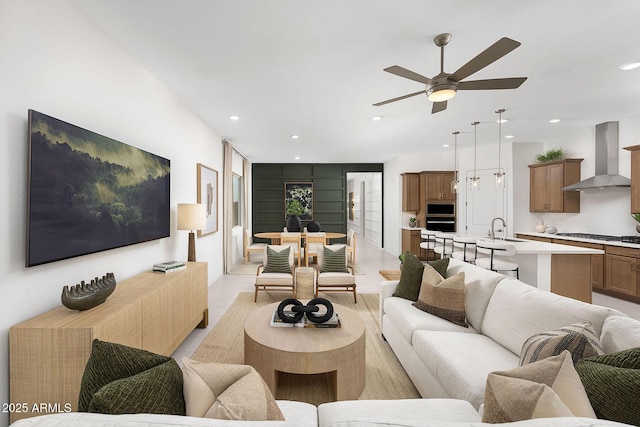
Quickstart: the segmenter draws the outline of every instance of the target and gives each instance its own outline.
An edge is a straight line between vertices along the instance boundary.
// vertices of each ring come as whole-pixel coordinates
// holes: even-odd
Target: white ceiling
[[[460,130],[459,146],[473,146],[473,121],[478,121],[478,145],[497,142],[496,108],[506,108],[503,134],[514,134],[517,142],[543,141],[605,122],[640,115],[640,70],[620,71],[619,65],[640,60],[640,0],[538,0],[534,1],[492,0],[132,0],[72,0],[77,7],[179,97],[205,121],[253,162],[294,162],[293,156],[300,156],[299,162],[383,162],[402,153],[420,153],[429,149],[446,150],[440,145],[453,142],[452,131]],[[431,78],[440,71],[439,52],[432,39],[445,31],[454,36],[445,50],[445,71],[451,73],[503,36],[520,41],[523,45],[466,80],[525,76],[529,78],[518,90],[460,91],[445,111],[431,115],[431,103],[422,95],[378,107],[371,104],[424,89],[424,85],[382,71],[390,65],[400,65]],[[554,125],[547,123],[554,117],[564,121]],[[230,115],[239,115],[240,121],[230,121]],[[375,114],[384,117],[379,121],[370,120]]]

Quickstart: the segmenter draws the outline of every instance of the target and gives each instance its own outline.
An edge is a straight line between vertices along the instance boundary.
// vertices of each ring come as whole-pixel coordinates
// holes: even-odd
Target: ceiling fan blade
[[[479,54],[449,76],[449,79],[458,82],[496,61],[521,45],[521,43],[511,39],[504,37]]]
[[[478,90],[501,89],[514,89],[519,87],[523,82],[527,80],[527,77],[520,77],[516,78],[509,78],[493,79],[469,81],[463,81],[458,84],[458,90]]]
[[[409,79],[426,84],[431,83],[431,79],[411,71],[400,66],[395,65],[384,69],[384,71]]]
[[[432,108],[432,112],[430,113],[434,114],[438,112],[443,111],[447,108],[447,101],[444,101],[440,102],[434,102]]]
[[[373,106],[380,106],[386,104],[404,99],[418,95],[427,92],[424,90],[417,92],[399,97],[380,102],[373,104]]]

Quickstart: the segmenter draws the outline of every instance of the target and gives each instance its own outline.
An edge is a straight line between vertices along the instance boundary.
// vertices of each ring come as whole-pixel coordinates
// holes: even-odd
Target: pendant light
[[[474,127],[474,170],[473,177],[470,178],[469,183],[469,189],[472,191],[479,191],[479,181],[480,177],[477,176],[477,167],[476,169],[477,163],[477,125],[480,123],[477,121],[471,123]]]
[[[454,178],[451,182],[451,193],[457,193],[459,181],[458,178],[458,173],[457,152],[457,137],[460,132],[459,131],[455,131],[454,133],[453,131],[454,139],[454,168],[455,172]]]
[[[505,112],[505,109],[499,109],[495,111],[499,116],[498,122],[499,126],[498,149],[498,169],[496,173],[494,173],[495,179],[495,186],[498,187],[504,186],[505,177],[505,173],[501,169],[501,144],[502,134],[501,130],[502,124],[502,113]]]

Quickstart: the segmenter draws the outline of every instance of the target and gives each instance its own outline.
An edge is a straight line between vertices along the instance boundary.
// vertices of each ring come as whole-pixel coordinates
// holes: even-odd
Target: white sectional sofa
[[[380,294],[380,322],[382,333],[420,393],[422,397],[462,399],[469,402],[477,409],[483,402],[487,377],[490,372],[508,370],[518,367],[520,351],[525,340],[534,334],[557,329],[574,323],[588,321],[592,324],[606,353],[640,346],[640,323],[613,309],[585,303],[540,290],[515,279],[451,258],[447,272],[447,277],[462,271],[465,275],[465,294],[468,329],[415,308],[410,300],[392,296],[399,281],[382,282]]]
[[[452,399],[407,399],[403,400],[363,400],[334,402],[315,406],[299,402],[277,401],[287,421],[229,421],[171,415],[137,414],[125,415],[110,415],[87,413],[73,413],[46,415],[20,420],[11,427],[214,427],[303,427],[307,426],[330,427],[400,426],[423,427],[486,427],[496,425],[481,423],[481,416],[468,401]],[[628,425],[607,421],[587,418],[564,417],[551,420],[543,418],[511,423],[499,424],[505,427],[599,427],[624,427]]]

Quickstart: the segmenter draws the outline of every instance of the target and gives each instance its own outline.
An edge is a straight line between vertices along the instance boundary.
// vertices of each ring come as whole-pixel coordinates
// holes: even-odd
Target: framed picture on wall
[[[297,215],[302,220],[313,220],[313,182],[287,182],[285,185],[285,218],[290,215]]]
[[[218,215],[217,211],[218,205],[218,171],[199,163],[197,165],[197,202],[205,204],[206,208],[206,228],[198,231],[198,236],[200,236],[216,232],[218,231]]]

